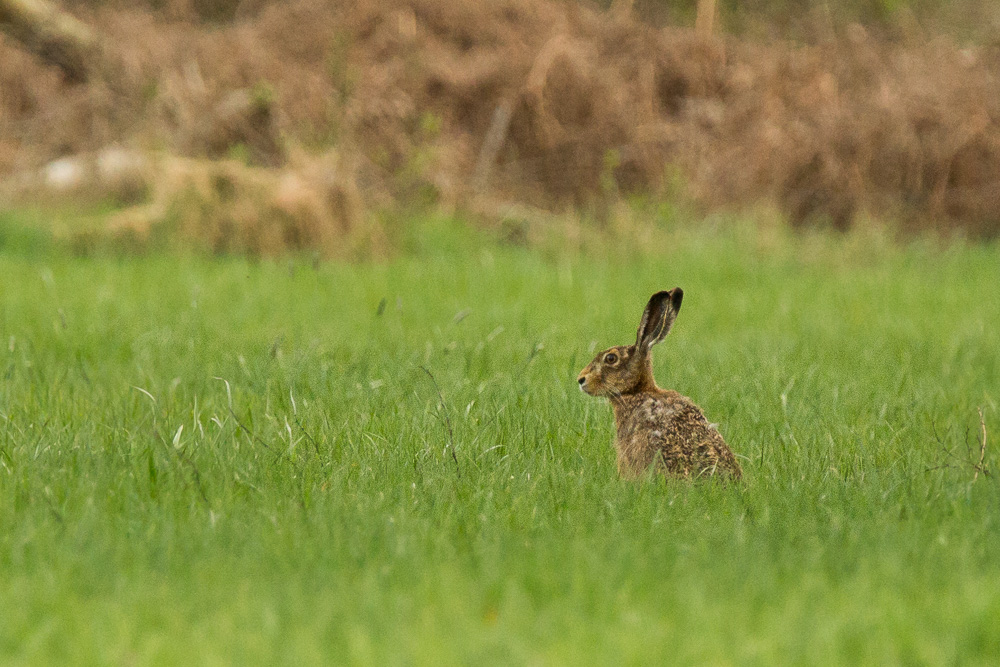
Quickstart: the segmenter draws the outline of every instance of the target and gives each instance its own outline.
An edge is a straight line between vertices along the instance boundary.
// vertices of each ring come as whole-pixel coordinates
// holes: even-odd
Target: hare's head
[[[651,297],[643,313],[638,329],[636,343],[632,345],[611,347],[599,353],[589,365],[580,373],[578,380],[581,390],[591,395],[612,397],[656,389],[656,385],[652,374],[651,347],[665,338],[679,312],[684,292],[678,287],[672,290],[658,292]]]

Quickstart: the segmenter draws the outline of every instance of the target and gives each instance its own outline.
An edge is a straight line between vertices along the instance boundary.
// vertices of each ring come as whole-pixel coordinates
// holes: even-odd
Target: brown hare
[[[616,426],[615,445],[619,475],[630,478],[640,477],[651,466],[669,476],[689,478],[717,475],[738,480],[742,475],[741,467],[716,427],[708,422],[700,408],[688,398],[675,391],[661,389],[656,384],[652,372],[651,348],[668,334],[680,308],[684,292],[678,287],[672,290],[658,292],[651,297],[642,316],[635,345],[611,347],[599,353],[577,378],[581,390],[593,396],[606,396],[612,404]]]

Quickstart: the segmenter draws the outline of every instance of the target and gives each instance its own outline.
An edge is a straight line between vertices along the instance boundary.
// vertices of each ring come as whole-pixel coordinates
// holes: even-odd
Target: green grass
[[[75,257],[5,222],[0,231],[0,663],[200,664],[481,663],[995,664],[1000,651],[1000,484],[994,474],[975,476],[981,406],[990,436],[985,462],[995,464],[1000,443],[1000,247],[869,244],[869,239],[714,231],[662,233],[656,250],[640,255],[522,250],[429,225],[404,256],[385,263],[313,265],[305,259],[258,261],[165,254]],[[686,301],[673,333],[654,353],[657,380],[699,401],[742,459],[744,484],[623,482],[615,477],[610,408],[576,390],[575,375],[598,347],[629,341],[651,291],[683,285]]]

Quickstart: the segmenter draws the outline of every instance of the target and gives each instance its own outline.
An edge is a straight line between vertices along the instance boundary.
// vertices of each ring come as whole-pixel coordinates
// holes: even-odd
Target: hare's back
[[[648,464],[653,459],[660,459],[669,473],[685,476],[719,472],[727,473],[738,477],[740,473],[738,463],[716,427],[708,422],[700,408],[688,398],[674,391],[660,391],[637,396],[619,433],[627,450],[632,450],[636,465]]]

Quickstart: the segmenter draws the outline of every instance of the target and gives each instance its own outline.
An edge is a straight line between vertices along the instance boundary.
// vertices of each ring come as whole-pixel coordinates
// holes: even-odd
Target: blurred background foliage
[[[948,33],[960,39],[994,40],[1000,25],[1000,5],[989,0],[837,0],[830,2],[822,0],[718,0],[719,22],[724,30],[737,34],[765,38],[815,39],[831,27],[857,22],[886,37],[902,38],[917,28],[932,33]],[[649,19],[664,24],[693,24],[698,0],[636,0],[635,10]]]
[[[724,30],[734,34],[764,38],[812,39],[829,26],[824,24],[840,25],[857,22],[886,36],[901,37],[916,26],[933,33],[948,33],[960,39],[995,40],[1000,33],[1000,3],[986,0],[717,0],[719,26]],[[65,0],[64,5],[76,10],[99,7],[128,8],[142,7],[173,19],[212,23],[224,23],[256,15],[265,7],[282,3],[270,0]],[[694,25],[698,0],[634,0],[630,3],[617,0],[565,0],[608,9],[615,5],[631,4],[632,11],[642,19],[658,25]]]
[[[382,212],[405,208],[434,209],[505,228],[554,227],[570,215],[612,228],[622,209],[663,204],[689,207],[697,214],[766,207],[796,226],[817,224],[842,229],[884,220],[907,232],[943,232],[981,238],[1000,236],[1000,3],[981,0],[931,1],[720,0],[712,35],[695,30],[697,0],[604,0],[603,4],[565,0],[365,0],[337,4],[318,0],[67,0],[60,4],[93,30],[103,48],[78,57],[100,63],[52,67],[54,50],[0,34],[0,203],[38,202],[52,192],[89,196],[123,209],[108,217],[107,233],[141,243],[167,229],[218,251],[272,252],[305,247],[332,254],[356,233],[365,247],[383,247]]]

